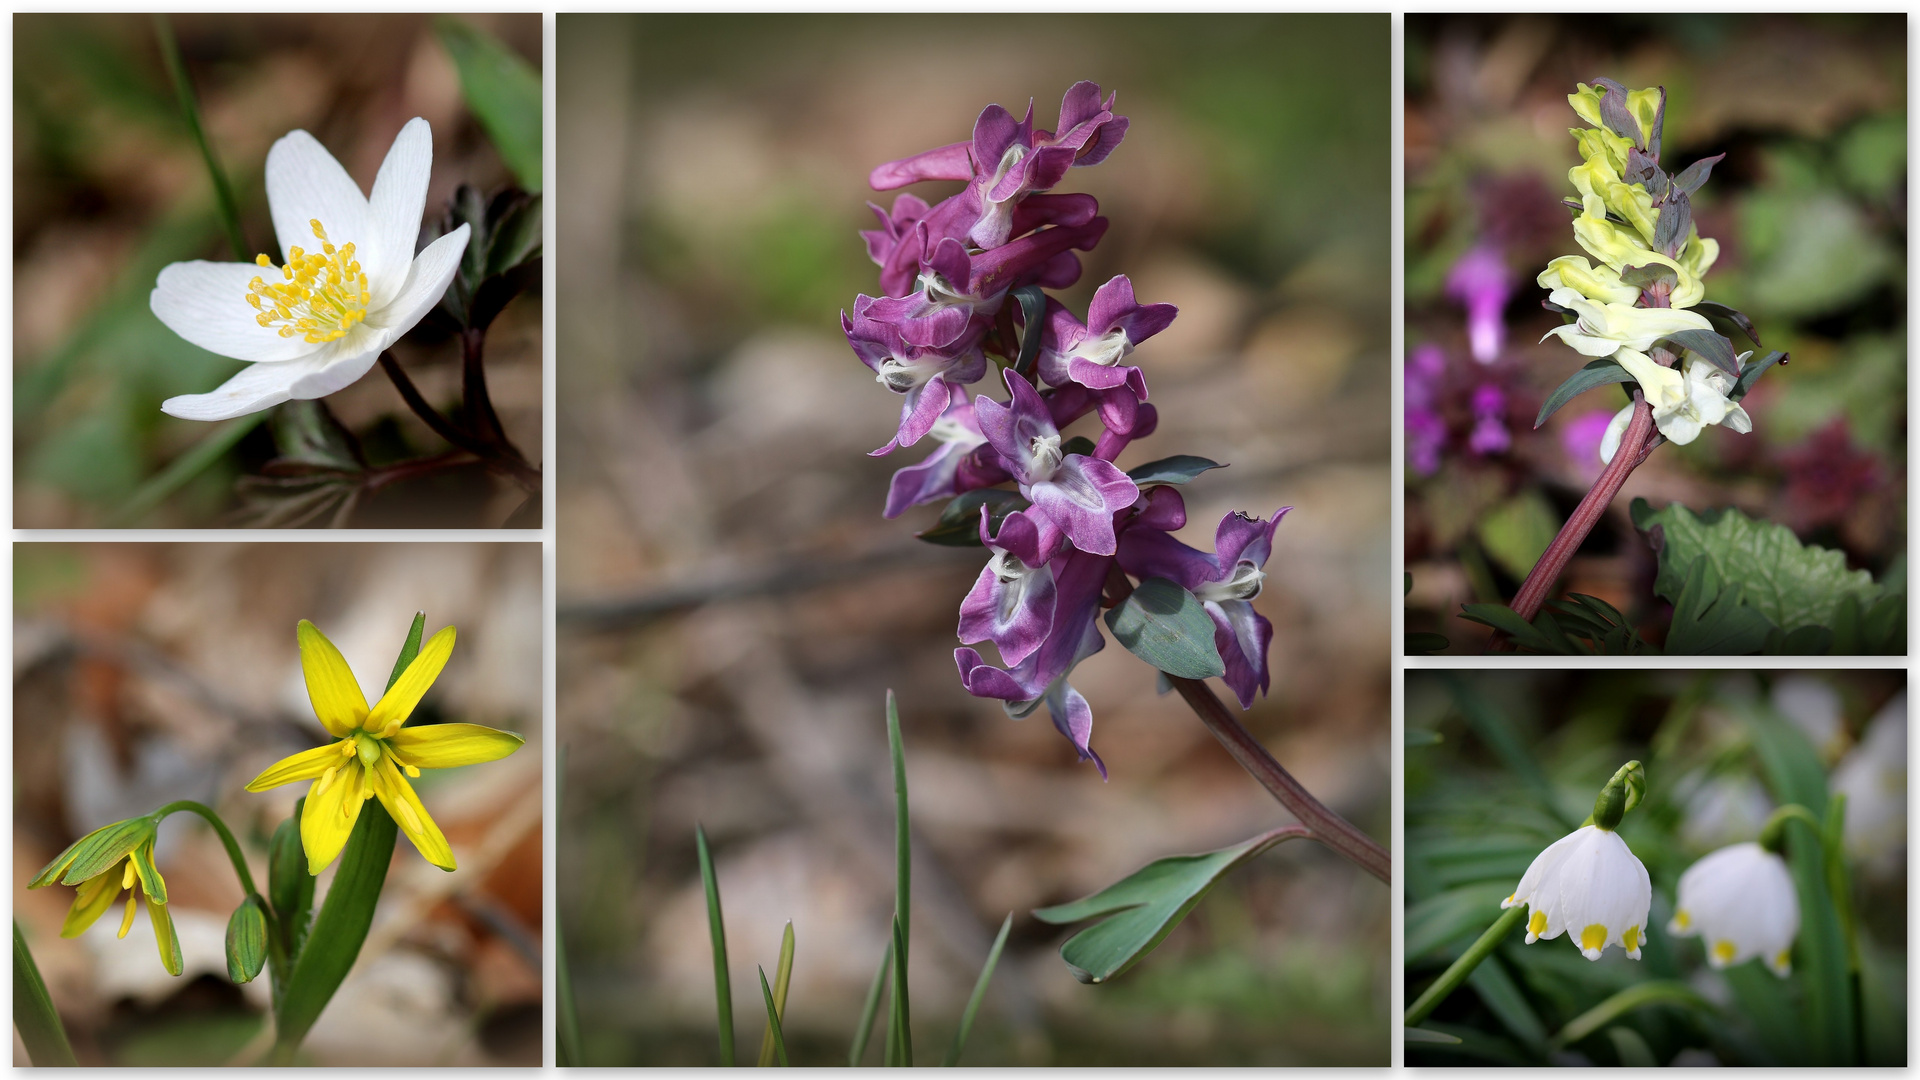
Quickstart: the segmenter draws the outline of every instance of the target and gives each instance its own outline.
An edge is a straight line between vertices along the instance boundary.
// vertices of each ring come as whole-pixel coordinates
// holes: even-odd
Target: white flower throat
[[[329,241],[319,219],[310,219],[311,229],[322,245],[320,252],[305,252],[299,247],[290,247],[288,262],[280,268],[283,280],[270,283],[258,275],[250,281],[247,302],[260,313],[255,317],[260,326],[276,330],[282,338],[302,335],[307,343],[320,344],[339,339],[366,318],[370,295],[368,279],[355,257],[355,245],[351,242],[337,248]],[[271,269],[272,261],[263,253],[256,258],[256,265]]]
[[[1217,602],[1233,600],[1250,600],[1258,596],[1262,590],[1266,576],[1263,569],[1247,559],[1237,562],[1231,574],[1225,580],[1204,584],[1194,590],[1194,596],[1204,602]]]
[[[1063,465],[1064,455],[1061,446],[1061,438],[1057,433],[1052,435],[1035,435],[1029,443],[1031,470],[1036,479],[1051,479]]]

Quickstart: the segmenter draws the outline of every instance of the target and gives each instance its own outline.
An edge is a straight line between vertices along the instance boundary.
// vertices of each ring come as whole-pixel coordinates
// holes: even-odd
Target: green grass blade
[[[789,987],[794,949],[794,934],[791,919],[784,927],[776,974],[773,985],[773,1006],[778,1016],[783,1016]],[[758,1067],[768,1067],[773,1063],[775,1051],[775,1034],[773,1025],[769,1024],[764,1034],[758,1061]]]
[[[768,1031],[773,1044],[778,1064],[783,1067],[789,1067],[789,1062],[779,1015],[773,993],[768,984],[763,967],[757,967],[759,978],[768,1017]]]
[[[252,258],[241,227],[237,204],[230,185],[214,154],[200,121],[198,105],[175,39],[164,15],[156,15],[154,19],[159,49],[178,99],[183,119],[200,152],[214,188],[221,218],[237,262],[250,262]]]
[[[443,16],[436,23],[437,34],[457,68],[465,101],[487,133],[501,157],[525,189],[536,194],[542,190],[543,110],[541,76],[524,59],[493,37],[466,22]]]
[[[59,1017],[16,919],[13,929],[14,944],[13,991],[15,1024],[32,1064],[38,1066],[76,1066],[77,1062]]]
[[[892,945],[889,941],[868,990],[862,1009],[860,1019],[849,1054],[849,1067],[859,1067],[870,1038],[873,1023],[877,1014],[882,991],[891,967]]]
[[[696,825],[696,846],[707,906],[715,976],[716,1005],[722,1067],[732,1067],[735,1062],[735,1046],[727,952],[719,889],[706,837],[702,828]]]
[[[338,863],[334,880],[291,974],[277,1020],[277,1039],[272,1060],[286,1065],[351,968],[366,937],[391,862],[398,827],[378,800],[365,802]]]
[[[953,1042],[942,1065],[950,1067],[957,1065],[989,983],[1010,932],[1013,915],[1010,911],[1002,925],[993,944],[964,1011]]]
[[[397,657],[386,688],[389,691],[418,655],[424,634],[425,617],[424,612],[416,612],[410,627],[409,632]]]
[[[136,524],[168,498],[219,461],[242,439],[267,418],[269,412],[263,411],[233,420],[178,456],[160,471],[143,482],[109,521],[109,527],[128,527]]]
[[[1575,1044],[1603,1029],[1631,1011],[1651,1005],[1681,1005],[1697,1009],[1711,1017],[1716,1011],[1714,1006],[1692,988],[1680,983],[1665,981],[1651,981],[1632,986],[1615,994],[1572,1020],[1550,1041],[1550,1048],[1557,1050]]]
[[[893,1013],[887,1020],[893,1027],[893,1064],[913,1068],[913,1011],[907,1007],[907,929],[901,924],[900,915],[893,916]]]
[[[900,923],[897,948],[900,968],[904,969],[908,953],[907,948],[910,931],[911,845],[904,755],[896,699],[890,688],[887,695],[887,729],[894,784],[896,828],[896,914]]]

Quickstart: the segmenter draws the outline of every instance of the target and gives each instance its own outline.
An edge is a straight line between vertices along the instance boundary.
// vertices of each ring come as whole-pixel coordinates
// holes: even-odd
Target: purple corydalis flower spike
[[[1136,484],[1108,461],[1082,455],[1061,453],[1061,437],[1044,400],[1027,380],[1009,369],[1003,373],[1013,400],[1006,406],[982,397],[976,401],[976,414],[981,430],[1036,511],[1051,519],[1079,551],[1109,556],[1115,552],[1114,513],[1131,505],[1139,497]]]
[[[1128,277],[1120,274],[1099,287],[1090,305],[1087,324],[1082,324],[1064,308],[1050,304],[1038,366],[1041,377],[1050,385],[1059,386],[1071,381],[1098,390],[1130,389],[1137,400],[1146,401],[1148,394],[1142,370],[1122,363],[1137,345],[1169,326],[1178,313],[1171,304],[1139,305]]]
[[[1053,572],[1048,564],[1061,539],[1046,518],[1031,518],[1025,512],[1010,514],[1003,520],[999,537],[990,536],[988,508],[981,507],[980,538],[993,554],[959,609],[958,638],[967,645],[992,640],[1008,665],[1018,665],[1042,645],[1053,626],[1056,592]]]
[[[1467,308],[1470,348],[1476,361],[1486,365],[1497,359],[1504,345],[1505,327],[1502,314],[1514,288],[1512,275],[1498,249],[1492,245],[1482,244],[1469,250],[1451,269],[1446,284],[1446,293]]]
[[[909,507],[951,497],[963,491],[998,483],[1008,479],[1004,473],[983,483],[962,484],[963,467],[975,449],[985,447],[985,437],[980,433],[972,404],[961,391],[947,411],[928,432],[941,445],[921,463],[897,470],[891,479],[884,517],[896,518]]]
[[[850,318],[843,310],[841,318],[842,330],[857,357],[876,374],[876,380],[892,392],[904,395],[899,426],[893,440],[871,454],[881,456],[900,446],[911,446],[927,433],[952,404],[966,400],[962,386],[985,375],[987,361],[979,346],[979,334],[945,349],[920,348],[905,343],[897,325],[868,317],[876,301],[863,297],[856,301],[856,314]]]
[[[1267,655],[1272,635],[1271,623],[1252,608],[1251,601],[1263,588],[1273,532],[1290,507],[1283,507],[1268,521],[1235,512],[1225,515],[1216,530],[1215,551],[1211,554],[1193,549],[1161,530],[1134,526],[1124,533],[1118,556],[1122,569],[1138,578],[1159,577],[1173,581],[1194,594],[1216,625],[1215,642],[1226,669],[1224,679],[1245,709],[1250,707],[1257,691],[1264,694],[1271,686]]]

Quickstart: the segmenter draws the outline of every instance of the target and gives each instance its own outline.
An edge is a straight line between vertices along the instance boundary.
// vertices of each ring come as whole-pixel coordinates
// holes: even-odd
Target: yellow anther
[[[313,789],[309,797],[317,799],[327,791],[335,780],[340,768],[336,766],[325,771]],[[290,331],[282,331],[282,336],[289,336]],[[351,742],[346,744],[351,748]]]
[[[411,765],[407,765],[403,767],[406,775],[411,778],[419,778],[421,774],[417,767]]]
[[[255,264],[264,268],[269,268],[273,265],[270,258],[266,253],[256,255]],[[254,281],[259,282],[258,277]]]
[[[136,907],[137,894],[129,894],[122,923],[117,936],[123,939],[128,933],[133,923]]]
[[[125,865],[121,889],[132,889],[137,881],[137,872],[134,864],[130,858]]]
[[[320,221],[317,219],[310,219],[310,226],[316,238],[326,241],[326,235]]]
[[[312,253],[298,247],[289,248],[287,262],[281,266],[282,280],[272,285],[257,277],[249,283],[248,303],[264,314],[256,320],[264,327],[276,328],[281,337],[303,336],[310,344],[322,344],[342,337],[355,325],[365,321],[367,304],[371,301],[370,284],[358,263],[352,260],[355,248],[351,242],[337,248],[328,240],[319,219],[310,219],[311,226],[323,249]],[[264,254],[255,261],[264,268],[272,264]]]

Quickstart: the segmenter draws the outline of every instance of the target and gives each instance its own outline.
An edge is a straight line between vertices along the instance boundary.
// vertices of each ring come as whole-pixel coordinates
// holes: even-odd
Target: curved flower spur
[[[431,171],[432,139],[428,122],[417,117],[401,128],[382,164],[368,198],[333,156],[307,132],[298,129],[275,142],[266,160],[266,190],[284,261],[278,266],[264,253],[253,264],[195,261],[171,264],[161,272],[149,300],[152,313],[182,338],[209,351],[251,363],[214,392],[168,398],[162,411],[183,419],[218,421],[260,411],[286,401],[320,398],[348,386],[369,371],[383,351],[423,319],[438,304],[460,266],[470,231],[465,223],[415,254]]]
[[[1390,861],[1379,846],[1315,800],[1250,736],[1202,680],[1223,676],[1243,708],[1268,689],[1272,625],[1250,605],[1262,587],[1274,529],[1286,507],[1265,519],[1233,511],[1221,519],[1214,553],[1194,550],[1169,535],[1187,524],[1178,486],[1220,465],[1184,454],[1121,470],[1114,462],[1133,441],[1151,435],[1159,422],[1144,369],[1129,362],[1137,346],[1172,324],[1178,310],[1168,303],[1140,304],[1126,275],[1114,276],[1097,289],[1084,319],[1044,291],[1072,286],[1082,274],[1078,252],[1093,250],[1108,229],[1093,195],[1052,192],[1072,168],[1101,164],[1121,145],[1129,123],[1093,82],[1079,82],[1066,91],[1054,133],[993,104],[980,113],[972,138],[881,165],[869,177],[877,191],[928,180],[963,181],[965,188],[935,205],[903,192],[889,210],[873,207],[881,227],[862,234],[885,295],[858,297],[841,323],[851,349],[885,388],[903,397],[898,428],[879,456],[933,437],[937,450],[894,474],[883,513],[891,519],[912,506],[950,499],[928,541],[989,549],[991,558],[960,607],[955,665],[968,692],[1001,701],[1010,716],[1023,717],[1043,706],[1082,759],[1107,772],[1091,745],[1092,707],[1069,680],[1078,663],[1106,646],[1100,620],[1131,651],[1163,672],[1240,762],[1324,841],[1385,881]],[[1099,425],[1093,437],[1065,435],[1072,424],[1091,415]],[[1005,401],[968,389],[983,380],[1006,387]],[[991,641],[1006,667],[995,667],[972,646]]]

